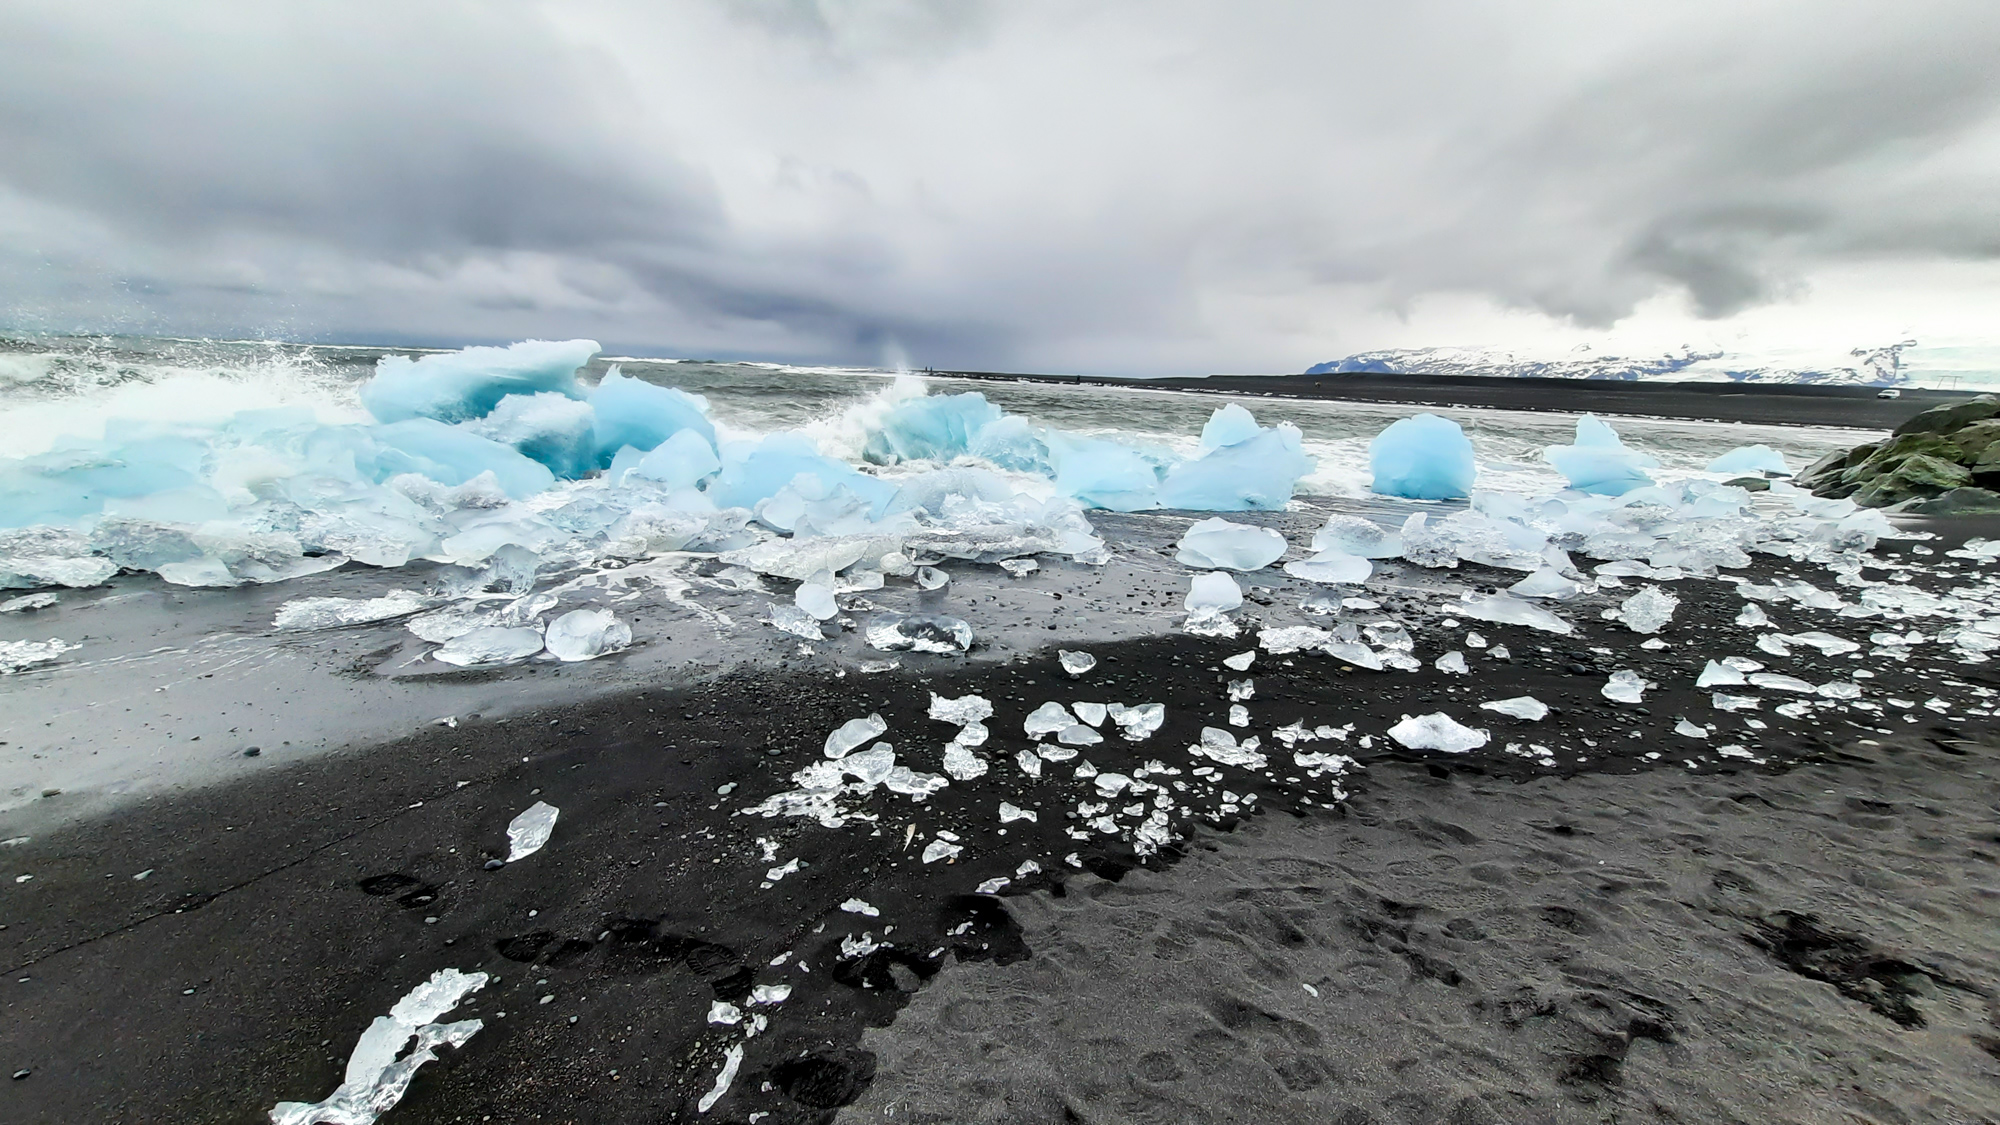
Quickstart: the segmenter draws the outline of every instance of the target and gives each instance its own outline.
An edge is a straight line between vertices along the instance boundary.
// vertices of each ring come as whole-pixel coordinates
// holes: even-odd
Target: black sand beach
[[[1253,642],[1176,636],[1093,647],[1099,666],[1075,679],[1045,650],[986,665],[922,656],[880,675],[746,672],[687,689],[635,692],[454,726],[146,802],[12,844],[0,942],[8,967],[0,1048],[10,1121],[253,1122],[279,1100],[316,1100],[332,1090],[360,1031],[438,968],[498,975],[454,1014],[487,1026],[424,1070],[387,1121],[985,1121],[1976,1120],[1993,1116],[1994,862],[1991,718],[1919,708],[1864,724],[1833,715],[1729,732],[1743,758],[1661,731],[1675,714],[1711,717],[1694,675],[1710,657],[1755,651],[1726,584],[1686,580],[1670,647],[1652,650],[1581,603],[1574,637],[1410,613],[1419,653],[1441,651],[1475,628],[1512,657],[1469,650],[1477,674],[1358,672],[1320,654],[1260,655],[1246,674],[1218,663]],[[924,716],[931,693],[991,698],[990,774],[918,802],[876,791],[842,829],[741,813],[781,789],[840,722],[878,711],[900,753],[926,763],[954,729]],[[1147,860],[1072,818],[1100,792],[1063,762],[1030,779],[1016,764],[1024,715],[1044,700],[1163,702],[1166,726],[1143,743],[1110,737],[1078,759],[1130,776],[1162,762],[1177,826],[1195,835]],[[1271,766],[1196,776],[1187,748],[1204,726],[1226,727],[1227,680],[1251,677],[1260,729],[1297,719],[1379,732],[1401,715],[1443,709],[1495,732],[1492,744],[1465,755],[1404,751],[1385,740],[1310,743],[1358,760],[1344,776],[1306,777],[1271,745]],[[1986,667],[1876,661],[1871,689],[1921,700],[1944,681],[1993,687]],[[547,848],[495,871],[510,818],[540,799],[562,810]],[[700,1112],[738,1028],[707,1022],[717,1001],[768,1019],[725,1094]],[[1531,693],[1558,710],[1538,725],[1477,711],[1476,702]],[[1598,694],[1612,668],[1631,668],[1660,685],[1635,707]],[[1844,674],[1855,662],[1805,652],[1799,675]],[[943,830],[964,848],[953,860],[921,861]],[[1505,749],[1532,741],[1556,745],[1552,767]],[[1832,615],[1785,607],[1794,630],[1832,624]],[[1754,581],[1816,572],[1764,561]],[[1473,586],[1510,577],[1468,565],[1456,577]],[[791,986],[781,1003],[746,1002],[766,985]],[[1002,800],[1038,815],[999,826]],[[796,857],[804,866],[776,882],[766,870]]]

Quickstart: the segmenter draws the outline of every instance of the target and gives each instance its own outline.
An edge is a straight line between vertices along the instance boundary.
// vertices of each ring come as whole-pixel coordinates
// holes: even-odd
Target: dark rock
[[[1968,486],[1971,482],[1971,471],[1955,463],[1926,453],[1916,453],[1905,458],[1891,471],[1877,475],[1851,496],[1855,502],[1866,507],[1883,507],[1916,497],[1928,497]]]
[[[252,746],[247,748],[242,752],[244,757],[253,758],[257,757],[261,755],[261,747]]]
[[[1768,491],[1770,487],[1770,482],[1767,478],[1756,476],[1743,476],[1723,482],[1729,486],[1741,488],[1750,491]]]
[[[1888,510],[1899,513],[1934,515],[2000,513],[2000,492],[1978,487],[1958,487],[1935,497],[1906,500],[1894,505]]]
[[[2000,414],[2000,399],[1992,395],[1982,395],[1969,401],[1931,408],[1915,416],[1896,428],[1893,433],[1898,436],[1917,433],[1949,433],[1962,428],[1971,423],[1988,419]]]

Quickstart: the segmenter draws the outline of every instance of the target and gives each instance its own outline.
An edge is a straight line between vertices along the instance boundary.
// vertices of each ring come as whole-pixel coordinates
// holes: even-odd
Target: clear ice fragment
[[[1452,612],[1490,622],[1522,625],[1564,636],[1574,631],[1571,623],[1555,614],[1509,594],[1480,595],[1468,593],[1462,596],[1460,601],[1449,606]]]
[[[500,665],[524,660],[540,652],[544,646],[544,635],[535,628],[488,626],[470,630],[451,639],[433,653],[434,657],[444,663],[465,667]]]
[[[621,650],[629,646],[633,640],[631,628],[608,610],[578,609],[560,616],[549,624],[545,637],[545,644],[549,653],[566,662],[584,661]]]
[[[809,581],[800,585],[793,596],[796,607],[816,620],[823,622],[832,618],[839,612],[831,584],[822,584],[817,581]]]
[[[1668,624],[1678,607],[1681,599],[1661,586],[1648,586],[1622,601],[1618,615],[1632,631],[1644,634],[1658,633]]]
[[[1107,713],[1127,741],[1143,741],[1163,726],[1165,712],[1164,705],[1157,703],[1147,703],[1130,708],[1120,704],[1107,705]]]
[[[1239,672],[1246,671],[1252,664],[1257,654],[1255,649],[1224,658],[1222,662],[1226,668]]]
[[[1427,412],[1395,421],[1372,440],[1369,448],[1372,474],[1371,490],[1379,494],[1421,499],[1454,499],[1469,496],[1474,479],[1475,465],[1472,446],[1458,423]]]
[[[1482,702],[1480,708],[1519,719],[1530,721],[1539,721],[1546,717],[1549,712],[1548,706],[1532,696],[1520,696],[1496,701]]]
[[[1641,701],[1646,690],[1653,685],[1631,670],[1619,670],[1613,672],[1605,685],[1600,688],[1600,693],[1604,698],[1623,703],[1637,703]]]
[[[1106,704],[1093,702],[1076,702],[1072,704],[1072,709],[1079,720],[1090,727],[1101,727],[1110,710]]]
[[[1078,723],[1075,717],[1061,702],[1051,701],[1043,704],[1024,719],[1024,729],[1029,738],[1039,738],[1056,733]]]
[[[377,1017],[356,1041],[340,1086],[326,1099],[317,1103],[280,1102],[269,1113],[271,1125],[370,1125],[400,1101],[420,1066],[436,1059],[435,1049],[442,1045],[461,1047],[484,1026],[478,1019],[442,1024],[436,1021],[489,981],[487,973],[465,973],[449,968],[438,971],[395,1004],[387,1017]]]
[[[1684,718],[1677,720],[1674,730],[1676,734],[1686,737],[1701,739],[1709,737],[1710,731],[1705,727],[1695,724]]]
[[[1463,726],[1443,712],[1414,717],[1404,715],[1399,722],[1388,730],[1388,736],[1406,748],[1420,750],[1433,750],[1450,753],[1465,753],[1487,744],[1490,739],[1489,731]]]
[[[1080,676],[1092,670],[1098,664],[1095,656],[1089,653],[1066,650],[1059,650],[1058,654],[1060,666],[1072,676]]]
[[[915,615],[901,616],[884,614],[871,619],[863,635],[868,646],[884,651],[914,651],[954,655],[966,653],[973,643],[973,634],[970,625],[963,620],[941,615]]]
[[[1707,688],[1715,686],[1737,686],[1746,683],[1744,673],[1730,666],[1709,660],[1698,677],[1696,684],[1697,688]]]
[[[506,862],[512,863],[528,857],[546,845],[550,838],[559,813],[558,809],[542,801],[538,801],[509,822],[507,832],[511,848]]]
[[[993,705],[989,700],[976,694],[970,694],[956,699],[943,697],[932,692],[928,712],[928,718],[961,726],[982,722],[994,713]]]
[[[1746,696],[1734,696],[1718,692],[1712,694],[1712,706],[1719,710],[1730,712],[1742,710],[1754,710],[1761,707],[1761,698]]]
[[[321,629],[377,622],[411,614],[427,607],[432,599],[411,591],[393,591],[381,597],[368,599],[353,599],[334,597],[313,597],[287,601],[280,606],[273,623],[275,628],[293,630]]]
[[[888,730],[888,725],[879,713],[872,713],[865,717],[847,721],[828,735],[823,748],[825,757],[836,760],[844,758],[857,748],[877,738]],[[966,700],[941,701],[947,703],[962,703],[979,697],[970,695]],[[938,705],[934,701],[933,710]],[[987,710],[990,715],[990,703]]]
[[[1439,671],[1451,674],[1464,675],[1470,672],[1463,652],[1453,651],[1445,654],[1434,662],[1434,667]]]
[[[1773,673],[1754,673],[1747,677],[1750,685],[1766,689],[1804,694],[1816,694],[1817,688],[1812,684],[1799,678]]]
[[[824,640],[825,636],[821,623],[809,613],[794,604],[773,602],[769,604],[766,620],[780,631],[812,641]]]

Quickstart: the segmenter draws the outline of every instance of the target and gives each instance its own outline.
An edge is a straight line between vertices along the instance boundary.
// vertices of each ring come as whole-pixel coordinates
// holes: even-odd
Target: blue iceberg
[[[732,443],[723,450],[721,471],[707,485],[706,494],[717,506],[754,509],[758,503],[777,494],[802,473],[818,477],[821,489],[829,492],[843,485],[871,506],[874,518],[879,518],[896,493],[896,486],[861,473],[844,463],[822,456],[811,439],[798,433],[782,433],[769,435],[754,445]]]
[[[1158,490],[1159,502],[1167,508],[1210,511],[1282,510],[1291,499],[1298,479],[1314,470],[1316,461],[1302,452],[1300,432],[1288,423],[1272,428],[1259,428],[1246,410],[1233,405],[1216,412],[1202,433],[1205,448],[1212,439],[1234,438],[1230,443],[1212,448],[1195,460],[1181,462],[1169,469]]]
[[[1611,427],[1593,415],[1585,414],[1577,421],[1574,445],[1546,447],[1543,455],[1568,480],[1570,488],[1589,494],[1618,496],[1655,483],[1645,469],[1658,467],[1657,459],[1626,447]]]
[[[414,360],[400,356],[384,356],[378,363],[376,373],[359,391],[361,403],[377,420],[388,424],[422,417],[453,423],[485,417],[508,395],[551,392],[574,398],[583,397],[574,376],[600,349],[594,340],[526,341],[506,347],[468,347],[458,352],[424,356]]]
[[[906,400],[893,407],[882,417],[878,429],[871,433],[863,457],[873,463],[892,464],[905,460],[947,461],[971,453],[977,435],[986,427],[1000,421],[1004,413],[977,392],[952,395],[934,395]]]
[[[1369,447],[1373,479],[1371,488],[1375,493],[1417,499],[1457,499],[1469,496],[1476,472],[1472,445],[1457,422],[1432,414],[1422,413],[1392,423],[1373,439]]]
[[[459,485],[492,471],[501,489],[511,498],[520,499],[541,492],[555,483],[550,469],[509,446],[427,417],[377,427],[372,433],[383,445],[408,457],[407,465],[398,465],[395,458],[385,457],[377,471],[383,473],[383,479],[400,471],[414,471],[442,484]]]
[[[632,470],[638,475],[677,489],[694,487],[721,468],[721,462],[709,441],[693,429],[683,429],[640,457]]]
[[[1709,472],[1733,474],[1737,475],[1769,472],[1788,476],[1793,472],[1782,454],[1765,445],[1759,444],[1734,449],[1712,460],[1706,467]]]
[[[673,388],[662,387],[625,375],[614,367],[591,393],[588,400],[595,413],[595,433],[600,456],[608,463],[611,453],[628,445],[643,451],[651,451],[678,431],[693,430],[714,446],[715,431],[707,416],[708,404],[704,398]]]
[[[1048,443],[1057,489],[1087,506],[1127,512],[1159,507],[1160,462],[1171,456],[1161,451],[1152,456],[1133,447],[1111,441],[1050,432]]]
[[[601,467],[595,431],[596,414],[590,404],[555,392],[541,392],[530,395],[509,395],[501,399],[491,413],[480,419],[459,424],[467,431],[511,447],[550,469],[558,478],[579,479]]]

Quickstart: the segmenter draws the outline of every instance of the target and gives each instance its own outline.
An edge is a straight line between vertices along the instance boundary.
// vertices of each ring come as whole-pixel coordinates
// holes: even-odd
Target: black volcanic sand
[[[1396,373],[1357,373],[1314,375],[1240,375],[1171,379],[1094,379],[1090,377],[953,371],[936,373],[957,378],[1097,385],[1254,396],[1573,413],[1583,410],[1614,414],[1758,424],[1831,426],[1888,430],[1927,408],[1973,398],[1978,392],[1908,388],[1896,399],[1880,399],[1876,387],[1712,382],[1589,380],[1537,377],[1514,378]]]
[[[1707,657],[1755,653],[1728,584],[1685,580],[1670,649],[1649,653],[1595,611],[1632,588],[1567,606],[1577,637],[1441,618],[1377,593],[1416,636],[1421,673],[1353,672],[1322,656],[1258,657],[1251,708],[1273,767],[1175,793],[1184,827],[1237,828],[1223,794],[1248,795],[1253,842],[1199,857],[1170,928],[1203,965],[1093,979],[1073,949],[1138,958],[1168,922],[1108,917],[1127,894],[1154,901],[1182,875],[1138,876],[1130,847],[1104,836],[1070,840],[1068,811],[1096,793],[1054,762],[1033,782],[1014,765],[1024,714],[1048,699],[1166,703],[1166,728],[1142,744],[1111,738],[1083,757],[1123,773],[1152,758],[1186,771],[1201,726],[1223,725],[1232,641],[1169,637],[1097,648],[1099,668],[1072,680],[1048,653],[996,667],[919,657],[874,677],[793,670],[459,726],[171,797],[7,848],[0,935],[0,1061],[9,1121],[255,1122],[277,1101],[325,1097],[366,1024],[438,968],[481,969],[500,977],[451,1016],[488,1021],[468,1045],[425,1067],[389,1122],[827,1121],[844,1102],[938,1107],[935,1088],[951,1085],[967,1120],[1320,1120],[1338,1096],[1401,1120],[1480,1120],[1473,1097],[1510,1121],[1526,1102],[1584,1114],[1617,1089],[1679,1089],[1645,1079],[1667,1063],[1718,1082],[1756,1079],[1800,1106],[1958,1059],[1927,1039],[1970,1026],[1994,983],[1990,917],[1994,811],[1988,717],[1841,711],[1729,735],[1772,764],[1758,771],[1669,733],[1677,714],[1729,724],[1691,684]],[[918,804],[877,790],[845,828],[736,814],[789,784],[839,722],[879,710],[904,762],[931,771],[954,728],[924,718],[930,692],[992,698],[991,773]],[[1349,808],[1331,808],[1332,781],[1302,781],[1267,732],[1293,720],[1357,727],[1377,741],[1311,744],[1360,758]],[[707,1025],[710,1005],[777,982],[794,986],[711,1113],[693,1109],[740,1030]],[[1491,747],[1457,756],[1395,752],[1380,735],[1399,715],[1442,709],[1495,733]],[[1870,696],[1966,694],[1995,675],[1931,658],[1871,662]],[[494,872],[508,820],[539,799],[563,810],[547,849]],[[1428,667],[1472,627],[1513,651],[1509,662],[1468,650],[1475,674],[1454,678]],[[1477,712],[1476,702],[1528,692],[1561,709],[1540,725]],[[1631,668],[1662,685],[1635,708],[1597,695],[1612,668]],[[916,997],[928,1056],[903,1033],[864,1040]],[[1780,670],[1820,681],[1858,666],[1806,651]],[[1019,1001],[1021,973],[1066,973],[1068,993]],[[940,828],[963,837],[959,862],[924,864],[916,857]],[[985,1016],[943,999],[991,986],[1017,998]],[[967,893],[1032,857],[1046,868],[992,897]],[[1786,630],[1873,627],[1783,606]],[[1558,748],[1554,771],[1500,750],[1516,739]],[[1926,1120],[1925,1103],[1903,1100],[1900,1119],[1877,1106],[1841,1120]],[[843,960],[841,939],[867,931],[893,946]],[[1063,1021],[1042,1053],[1013,1019]],[[1669,1106],[1679,1120],[1714,1120],[1712,1100]],[[805,869],[765,890],[764,871],[796,856]],[[999,830],[1001,800],[1040,814]],[[1825,574],[1764,561],[1750,577]],[[1473,585],[1512,577],[1468,566],[1456,578]],[[874,905],[879,918],[842,911],[851,896]],[[1807,1009],[1835,1022],[1789,1031]],[[1265,919],[1239,935],[1230,908]],[[1904,894],[1920,876],[1951,893]]]

